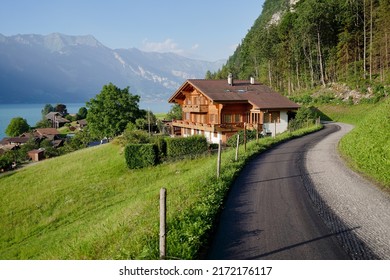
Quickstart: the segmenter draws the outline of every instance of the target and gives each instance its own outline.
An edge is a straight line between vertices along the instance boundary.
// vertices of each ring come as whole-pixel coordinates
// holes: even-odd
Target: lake
[[[19,117],[25,118],[30,126],[34,126],[42,117],[41,110],[44,108],[45,104],[0,104],[0,139],[6,136],[5,131],[10,122],[12,118]],[[77,113],[80,107],[85,107],[85,103],[74,103],[72,104],[65,104],[69,113]]]
[[[44,108],[45,104],[0,104],[0,140],[6,136],[5,131],[10,122],[12,118],[19,117],[26,119],[29,125],[34,126],[42,118],[41,111]],[[166,103],[167,104],[158,103],[140,102],[139,106],[142,109],[150,110],[154,113],[164,113],[168,112],[170,108],[170,104]],[[77,113],[80,107],[85,107],[85,103],[66,103],[68,113],[74,114]],[[54,106],[56,104],[51,104]]]

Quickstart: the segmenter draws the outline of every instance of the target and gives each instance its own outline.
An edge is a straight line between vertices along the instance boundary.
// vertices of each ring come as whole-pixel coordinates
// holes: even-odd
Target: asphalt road
[[[321,174],[322,170],[308,171],[306,160],[307,153],[318,143],[328,136],[339,131],[341,126],[332,123],[319,132],[286,142],[258,156],[245,167],[235,182],[230,191],[210,248],[207,255],[207,259],[265,259],[304,260],[374,259],[378,258],[356,233],[360,229],[359,225],[346,224],[328,205],[319,194],[311,177]]]

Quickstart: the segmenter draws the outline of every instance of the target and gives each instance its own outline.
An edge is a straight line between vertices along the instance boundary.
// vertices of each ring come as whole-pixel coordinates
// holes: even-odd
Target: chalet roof
[[[78,120],[77,122],[78,124],[83,126],[87,125],[87,120],[85,119],[81,119],[83,120]]]
[[[35,149],[30,151],[29,150],[28,154],[37,154],[44,153],[44,150],[42,149]]]
[[[279,109],[283,108],[296,109],[300,107],[300,106],[287,98],[274,91],[270,88],[259,83],[252,84],[248,81],[234,81],[232,85],[228,84],[227,80],[211,80],[189,79],[170,97],[169,102],[174,104],[176,99],[184,99],[183,92],[196,89],[213,101],[217,103],[248,103],[252,104],[254,108],[261,109]]]
[[[0,144],[5,145],[9,144],[14,143],[24,144],[28,142],[30,138],[26,137],[4,137],[0,142]]]
[[[70,121],[64,118],[62,114],[58,112],[52,112],[48,113],[45,117],[48,121],[49,120],[55,121],[54,120],[59,123],[69,123]]]
[[[58,135],[60,134],[58,130],[54,128],[39,128],[34,131],[38,133],[38,134],[42,136],[53,135]]]
[[[47,113],[45,117],[47,118],[51,118],[50,119],[55,116],[62,116],[60,117],[64,116],[60,113],[58,112],[49,112],[48,115]]]

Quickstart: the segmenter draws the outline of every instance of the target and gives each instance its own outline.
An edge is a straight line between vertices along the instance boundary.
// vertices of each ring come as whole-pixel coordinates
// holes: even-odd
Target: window
[[[272,111],[268,112],[265,112],[264,115],[264,123],[274,123],[276,120],[276,123],[280,123],[280,112],[278,111]]]
[[[223,123],[232,123],[232,115],[228,114],[224,114],[223,117]]]
[[[275,123],[273,122],[279,123],[280,121],[280,112],[276,111],[274,112],[270,112],[271,114],[271,123]]]
[[[241,115],[239,114],[235,114],[234,117],[234,122],[237,123],[241,122]]]

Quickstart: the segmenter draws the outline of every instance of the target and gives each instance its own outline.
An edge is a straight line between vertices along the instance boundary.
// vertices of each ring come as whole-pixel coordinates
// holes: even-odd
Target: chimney
[[[228,84],[232,86],[233,86],[233,77],[232,73],[229,73],[228,78]]]
[[[254,77],[250,77],[250,82],[253,86],[255,84],[255,80]]]

